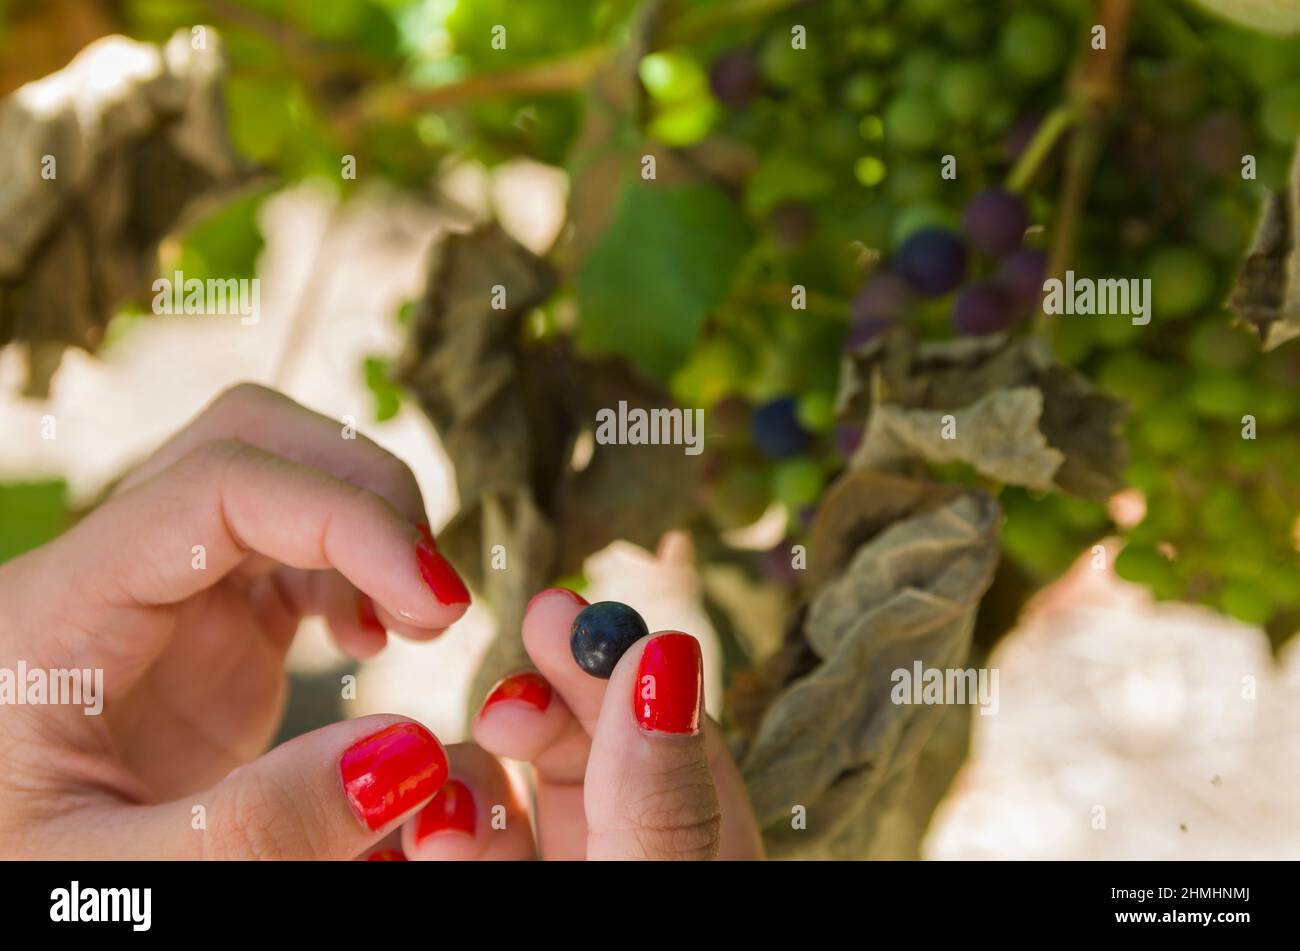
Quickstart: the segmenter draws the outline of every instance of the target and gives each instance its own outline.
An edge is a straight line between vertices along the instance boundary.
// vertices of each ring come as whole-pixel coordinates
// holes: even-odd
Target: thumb
[[[378,715],[337,723],[290,740],[256,760],[231,772],[217,785],[195,797],[148,810],[172,813],[168,826],[178,834],[167,838],[178,847],[169,851],[197,858],[250,859],[351,859],[365,851],[431,799],[448,778],[448,760],[437,738],[417,722],[390,715]],[[203,824],[193,821],[202,805]]]
[[[593,736],[584,787],[588,829],[588,859],[714,859],[718,853],[720,826],[719,802],[708,763],[701,726],[703,677],[700,644],[693,636],[676,632],[660,632],[638,641],[623,655],[610,680]]]

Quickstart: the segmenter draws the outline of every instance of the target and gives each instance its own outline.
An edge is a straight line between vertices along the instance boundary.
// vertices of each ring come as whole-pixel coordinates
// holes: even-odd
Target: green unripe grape
[[[822,432],[828,430],[835,422],[834,396],[823,391],[812,391],[799,398],[796,408],[796,415],[799,422],[804,428],[812,432]]]
[[[1133,459],[1126,468],[1124,476],[1126,483],[1144,492],[1149,496],[1160,489],[1165,485],[1167,477],[1165,468],[1154,461],[1147,459]]]
[[[1202,252],[1191,246],[1165,246],[1156,250],[1147,261],[1146,274],[1151,280],[1151,306],[1153,314],[1174,317],[1189,315],[1211,304],[1216,287],[1216,272],[1212,261]]]
[[[796,511],[814,502],[818,497],[824,483],[824,473],[820,464],[815,460],[805,457],[799,457],[781,462],[776,466],[773,476],[773,495],[792,511]]]
[[[950,44],[961,50],[976,51],[986,47],[989,22],[985,9],[985,4],[973,3],[966,3],[946,17],[940,25],[941,31]]]
[[[968,122],[979,116],[992,105],[997,91],[997,83],[995,71],[987,63],[977,60],[966,60],[952,64],[945,71],[939,84],[939,98],[949,116],[959,122]]]
[[[1241,254],[1247,245],[1254,226],[1250,212],[1224,194],[1198,205],[1194,211],[1191,223],[1191,232],[1198,245],[1215,255],[1231,262],[1235,267]]]
[[[778,30],[767,37],[760,53],[760,70],[765,80],[777,87],[790,89],[815,76],[817,59],[808,49],[797,49],[792,46],[792,34],[788,31]]]
[[[1200,437],[1201,433],[1195,419],[1173,400],[1165,400],[1147,409],[1137,421],[1138,431],[1142,442],[1157,454],[1167,456],[1176,455],[1186,450]]]
[[[942,131],[939,115],[930,96],[916,91],[904,91],[891,100],[884,113],[886,140],[893,146],[906,150],[918,151],[926,149],[936,144]]]
[[[708,88],[708,78],[701,66],[689,54],[673,51],[661,51],[647,54],[638,62],[638,74],[645,89],[654,100],[665,105],[680,103],[705,96]]]
[[[1261,582],[1272,594],[1276,603],[1288,607],[1293,607],[1300,603],[1300,566],[1295,563],[1293,552],[1279,558],[1271,559],[1261,575]]]
[[[895,167],[888,181],[888,189],[890,196],[904,204],[934,198],[942,185],[936,167],[929,163],[905,162]]]
[[[904,207],[894,218],[891,234],[891,247],[896,250],[915,232],[927,227],[938,226],[953,229],[957,228],[957,213],[949,207],[931,202],[923,202]]]
[[[931,47],[919,47],[910,51],[904,56],[898,71],[899,79],[903,87],[920,91],[932,89],[937,82],[942,72],[945,60],[944,53]]]
[[[1181,591],[1181,582],[1178,569],[1152,545],[1130,542],[1117,555],[1114,566],[1116,575],[1131,582],[1148,586],[1157,598],[1168,599],[1176,596]]]
[[[845,106],[853,112],[866,112],[872,109],[881,101],[884,91],[884,85],[873,73],[861,72],[850,77],[842,86],[842,95]]]
[[[1221,370],[1238,370],[1250,363],[1258,351],[1259,345],[1247,331],[1216,321],[1209,321],[1197,326],[1188,342],[1187,353],[1189,361],[1198,368]]]
[[[761,468],[740,464],[733,464],[727,470],[711,494],[709,500],[709,512],[714,521],[724,529],[737,528],[752,524],[764,514],[771,500],[771,493],[767,473]]]
[[[1060,27],[1052,17],[1030,10],[1021,10],[1013,15],[1004,26],[1000,37],[999,52],[1003,63],[1017,76],[1031,82],[1046,79],[1055,73],[1064,63],[1067,53],[1067,42]]]
[[[1252,402],[1252,391],[1248,382],[1242,376],[1225,371],[1209,371],[1194,378],[1190,392],[1191,401],[1198,413],[1208,418],[1235,421],[1239,421],[1242,415],[1249,412]]]
[[[1165,375],[1159,366],[1132,349],[1123,349],[1107,357],[1098,375],[1098,384],[1108,392],[1128,402],[1134,410],[1139,411],[1153,403],[1165,392],[1166,382]]]
[[[1224,584],[1218,598],[1219,605],[1223,612],[1246,623],[1258,625],[1267,622],[1274,614],[1275,604],[1272,596],[1264,586],[1239,579],[1232,579]]]
[[[732,337],[712,337],[698,345],[691,359],[691,369],[697,384],[697,391],[702,402],[709,406],[728,393],[735,391],[749,374],[752,366],[747,349]]]
[[[1286,84],[1275,88],[1267,92],[1260,107],[1260,124],[1267,136],[1279,146],[1292,147],[1300,133],[1300,80],[1294,80]]]

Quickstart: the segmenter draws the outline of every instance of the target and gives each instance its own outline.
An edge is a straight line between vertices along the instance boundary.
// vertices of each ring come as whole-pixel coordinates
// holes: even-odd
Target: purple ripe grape
[[[1036,308],[1042,293],[1048,262],[1047,253],[1038,249],[1022,247],[1014,251],[1003,259],[998,268],[996,278],[1009,292],[1016,306],[1026,310]]]
[[[751,432],[754,444],[761,454],[770,459],[783,459],[797,455],[811,443],[812,435],[798,423],[796,399],[790,396],[784,396],[772,400],[759,407],[753,415]]]
[[[716,98],[727,107],[737,110],[744,109],[758,93],[761,85],[761,75],[757,56],[750,49],[741,47],[719,54],[710,67],[710,86]]]
[[[963,227],[976,249],[988,257],[995,257],[1010,251],[1020,244],[1029,222],[1028,212],[1022,199],[1013,193],[997,188],[991,188],[976,194],[967,204],[963,216]]]
[[[909,293],[906,284],[894,273],[883,271],[872,275],[864,284],[855,297],[852,304],[852,324],[844,345],[847,351],[854,351],[891,327],[901,317],[908,302]]]
[[[960,284],[966,272],[967,251],[959,235],[943,227],[929,227],[916,231],[904,243],[897,253],[894,267],[910,287],[922,295],[936,297],[944,295]]]
[[[1014,302],[1009,292],[996,281],[981,280],[968,285],[958,296],[953,308],[953,322],[956,330],[963,335],[981,335],[1001,332],[1012,325],[1015,315]]]

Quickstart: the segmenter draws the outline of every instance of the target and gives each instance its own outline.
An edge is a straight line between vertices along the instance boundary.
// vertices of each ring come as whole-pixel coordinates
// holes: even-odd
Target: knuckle
[[[276,783],[259,774],[237,770],[224,788],[215,811],[215,821],[211,823],[205,835],[205,855],[214,858],[268,860],[311,857],[314,852],[308,831],[309,827],[292,796]]]
[[[265,405],[278,396],[274,391],[262,385],[246,381],[230,386],[219,394],[213,401],[210,407],[210,412],[220,417],[237,416]]]
[[[717,855],[721,820],[719,804],[711,778],[701,762],[687,767],[673,769],[660,775],[650,791],[633,804],[628,823],[643,852],[648,856],[679,859],[711,859]]]

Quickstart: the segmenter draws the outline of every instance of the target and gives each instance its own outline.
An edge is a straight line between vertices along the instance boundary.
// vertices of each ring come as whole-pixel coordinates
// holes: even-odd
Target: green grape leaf
[[[581,316],[576,340],[585,351],[622,354],[655,379],[666,379],[680,366],[690,350],[707,315],[727,298],[736,272],[754,237],[739,209],[719,189],[701,183],[670,187],[658,183],[633,180],[623,183],[612,223],[588,257],[578,276],[577,295]]]

